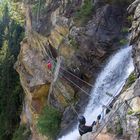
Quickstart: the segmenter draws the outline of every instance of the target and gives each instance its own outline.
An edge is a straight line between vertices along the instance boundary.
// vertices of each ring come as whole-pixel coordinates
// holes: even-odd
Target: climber
[[[97,118],[96,125],[96,129],[98,129],[100,125],[100,122],[99,122],[101,118],[101,115],[98,115]]]
[[[50,60],[48,60],[47,66],[50,71],[52,68],[52,64]]]
[[[79,116],[78,119],[79,123],[78,130],[79,128],[79,132],[81,136],[86,133],[88,132],[92,132],[93,125],[94,127],[96,124],[96,122],[94,121],[91,126],[86,126],[85,123],[86,125],[86,120],[84,116]],[[99,123],[100,118],[101,120],[101,115],[98,115],[97,119],[97,123]]]

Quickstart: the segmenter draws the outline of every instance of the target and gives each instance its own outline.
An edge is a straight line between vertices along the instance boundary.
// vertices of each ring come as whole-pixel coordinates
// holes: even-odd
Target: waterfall
[[[94,87],[91,92],[91,94],[92,98],[90,99],[88,104],[83,115],[85,116],[87,125],[91,125],[94,120],[96,120],[97,116],[102,112],[102,105],[106,105],[110,103],[112,101],[112,97],[106,94],[107,92],[113,95],[114,96],[118,95],[122,89],[124,85],[126,80],[134,69],[133,62],[131,55],[132,47],[127,45],[128,46],[124,47],[111,56],[108,61],[104,68],[99,75],[96,80]],[[78,140],[80,135],[79,136],[78,127],[78,121],[76,125],[75,123],[75,127],[71,132],[60,138],[57,140]]]

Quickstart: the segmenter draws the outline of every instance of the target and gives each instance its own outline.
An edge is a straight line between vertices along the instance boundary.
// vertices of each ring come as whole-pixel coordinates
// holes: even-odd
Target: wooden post
[[[26,8],[26,31],[28,36],[29,32],[31,32],[32,28],[32,19],[31,10],[29,5],[27,5]]]

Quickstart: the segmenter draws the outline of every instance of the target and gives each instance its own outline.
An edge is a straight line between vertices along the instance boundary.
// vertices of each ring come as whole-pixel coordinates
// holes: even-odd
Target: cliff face
[[[140,44],[139,45],[140,41],[140,36],[139,38],[140,30],[139,32],[140,24],[139,26],[140,20],[140,16],[139,18],[140,12],[140,3],[139,5],[140,1],[138,0],[136,0],[136,1],[132,3],[133,4],[129,6],[128,10],[130,14],[134,14],[132,25],[131,30],[131,43],[133,46],[133,54],[135,69],[137,76],[138,78],[140,74],[140,66],[139,62],[140,62],[139,58],[139,54]]]
[[[80,80],[72,75],[73,74],[86,81],[93,83],[101,67],[108,56],[120,46],[120,40],[124,37],[123,27],[128,25],[126,18],[125,7],[105,1],[93,1],[73,0],[71,1],[67,0],[63,1],[49,0],[38,4],[35,0],[30,3],[26,3],[26,6],[30,6],[32,16],[27,12],[26,19],[26,30],[29,31],[26,38],[22,41],[20,53],[15,67],[19,74],[22,86],[25,92],[25,100],[23,110],[21,117],[22,123],[27,123],[32,132],[32,140],[44,140],[48,138],[40,135],[37,131],[36,126],[37,119],[43,108],[48,102],[62,113],[61,134],[65,132],[64,130],[71,128],[76,116],[71,105],[75,106],[76,112],[82,112],[86,103],[89,97],[79,90],[71,81],[88,92],[91,88]],[[61,57],[61,67],[59,70],[59,75],[56,79],[54,72],[57,64],[53,61]],[[52,64],[52,72],[48,68],[48,59]],[[28,9],[24,10],[28,11]]]
[[[140,73],[140,57],[139,59],[140,54],[139,49],[140,51],[140,29],[139,31],[140,25],[140,16],[139,18],[140,12],[140,0],[137,0],[133,2],[128,9],[128,10],[130,14],[134,13],[134,14],[131,30],[131,43],[133,47],[133,56],[135,68],[135,71],[137,75],[137,80],[135,84],[137,85],[134,86],[134,90],[133,94],[135,95],[139,95],[137,104],[135,105],[139,108],[137,109],[140,110],[140,97],[139,99],[140,95],[140,79],[139,81]],[[140,124],[138,124],[138,129],[140,129]],[[139,118],[140,120],[140,115]]]

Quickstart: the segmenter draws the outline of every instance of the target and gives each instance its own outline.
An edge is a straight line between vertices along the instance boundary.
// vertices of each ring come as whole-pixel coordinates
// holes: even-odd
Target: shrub
[[[139,117],[139,124],[138,122],[139,128],[138,127],[139,137],[140,135],[140,115]]]
[[[131,110],[128,111],[128,115],[136,114],[134,115],[139,114],[140,114],[140,110],[135,111]]]
[[[123,133],[123,128],[121,126],[120,120],[116,125],[116,132],[118,135],[122,135]]]
[[[140,128],[137,129],[137,130],[140,136]]]
[[[76,17],[75,19],[78,23],[79,21],[81,25],[82,24],[86,23],[86,21],[88,21],[92,14],[92,13],[94,6],[92,4],[92,0],[88,0],[84,1],[84,3],[82,7],[80,8],[76,14]]]
[[[127,20],[130,22],[134,21],[133,20],[133,16],[131,15],[127,17]]]
[[[38,131],[42,134],[47,136],[48,137],[50,138],[48,139],[54,139],[58,133],[59,131],[61,119],[61,115],[59,111],[53,107],[49,106],[46,106],[43,111],[41,115],[39,116],[37,124]]]
[[[136,77],[135,73],[132,73],[129,77],[127,83],[127,85],[125,86],[129,87],[136,81]]]
[[[128,40],[126,39],[121,39],[119,42],[120,46],[121,44],[122,46],[127,44],[128,42]]]
[[[122,33],[128,33],[129,32],[129,28],[125,27],[122,29]]]
[[[123,128],[119,127],[117,129],[117,133],[118,135],[122,135],[123,133]]]
[[[31,132],[30,131],[26,126],[27,125],[21,125],[15,132],[13,136],[12,140],[28,140],[30,136]]]
[[[131,115],[135,112],[131,110],[130,110],[126,113],[129,115]]]
[[[78,48],[78,44],[74,37],[70,36],[68,37],[70,45],[75,48]]]

